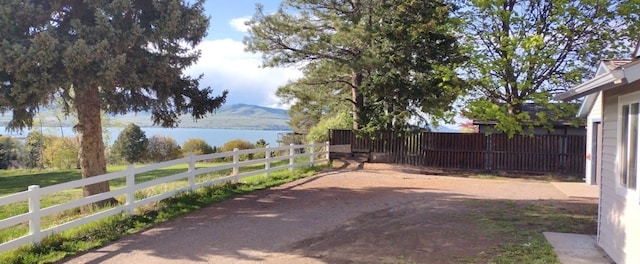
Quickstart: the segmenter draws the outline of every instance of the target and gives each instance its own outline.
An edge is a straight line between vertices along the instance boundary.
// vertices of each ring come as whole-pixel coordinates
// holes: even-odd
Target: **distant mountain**
[[[235,104],[233,105],[224,105],[215,113],[218,114],[228,115],[251,116],[270,117],[278,119],[284,118],[288,120],[289,118],[287,110],[252,105],[244,104]]]
[[[290,131],[291,129],[288,123],[290,118],[286,110],[246,104],[234,104],[232,105],[224,105],[217,110],[214,114],[209,114],[204,118],[196,121],[189,115],[184,115],[180,117],[180,128],[205,128],[228,129],[239,129],[272,130]],[[129,123],[134,123],[141,127],[149,127],[153,126],[150,112],[140,112],[121,115],[109,116],[109,123],[113,126],[123,126]],[[60,126],[53,114],[46,110],[42,110],[39,116],[45,117],[40,120],[36,116],[36,122],[42,122],[45,127],[56,127]],[[441,125],[432,130],[438,132],[460,132],[454,125]],[[10,113],[0,117],[0,126],[5,126],[11,119]],[[63,126],[70,127],[74,125],[70,119],[63,122]]]
[[[247,129],[270,130],[291,130],[288,124],[289,118],[287,110],[244,104],[236,104],[232,105],[225,105],[218,109],[214,114],[210,114],[206,117],[199,120],[195,120],[189,115],[184,115],[180,117],[180,127],[185,128],[207,128],[230,129]],[[112,117],[112,121],[123,124],[134,123],[142,127],[148,126],[152,126],[151,117],[151,113],[131,113],[121,116],[116,116]]]
[[[196,121],[189,115],[184,115],[180,117],[180,123],[179,127],[186,128],[205,128],[228,129],[245,129],[268,130],[280,130],[287,131],[291,130],[290,126],[287,124],[290,118],[286,110],[245,104],[235,104],[233,105],[225,105],[220,108],[214,113],[208,115],[204,118]],[[141,112],[137,113],[130,113],[123,115],[119,115],[109,116],[109,124],[116,126],[123,126],[129,123],[134,123],[141,127],[149,127],[153,126],[150,112]],[[43,126],[52,127],[56,127],[60,126],[54,114],[45,109],[35,118],[36,122],[42,122]],[[0,126],[5,126],[11,120],[11,114],[6,114],[0,117]],[[62,126],[68,127],[73,126],[72,119],[68,119],[63,122]]]

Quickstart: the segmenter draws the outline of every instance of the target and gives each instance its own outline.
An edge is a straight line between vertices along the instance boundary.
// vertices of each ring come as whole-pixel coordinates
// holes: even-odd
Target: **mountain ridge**
[[[287,110],[247,104],[234,104],[230,105],[224,105],[212,113],[199,120],[195,120],[188,114],[179,117],[179,128],[201,128],[224,129],[269,130],[278,130],[287,131],[292,130],[288,124],[290,118]],[[141,127],[154,127],[150,112],[131,112],[123,115],[108,115],[110,126],[123,126],[129,123],[133,123]],[[34,122],[39,122],[44,126],[56,127],[61,126],[70,127],[74,125],[72,118],[67,118],[60,124],[55,116],[50,110],[44,109],[34,118]],[[6,126],[11,119],[11,114],[0,115],[0,126]]]

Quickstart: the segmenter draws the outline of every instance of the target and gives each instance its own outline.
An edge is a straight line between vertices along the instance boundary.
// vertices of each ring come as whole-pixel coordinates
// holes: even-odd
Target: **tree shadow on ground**
[[[111,245],[83,254],[73,261],[87,263],[117,262],[129,260],[132,255],[146,254],[151,258],[146,261],[241,262],[278,262],[283,259],[322,263],[389,263],[406,262],[429,263],[447,263],[470,259],[483,261],[489,259],[488,252],[501,245],[518,242],[524,236],[550,231],[595,234],[596,227],[597,204],[592,200],[569,200],[556,193],[550,184],[521,181],[507,182],[458,178],[441,179],[417,174],[408,174],[396,177],[358,171],[354,172],[335,172],[300,180],[275,189],[258,191],[216,204],[117,241]],[[518,197],[518,192],[506,193],[508,188],[542,193],[539,198],[531,194]],[[544,191],[537,188],[552,188]]]

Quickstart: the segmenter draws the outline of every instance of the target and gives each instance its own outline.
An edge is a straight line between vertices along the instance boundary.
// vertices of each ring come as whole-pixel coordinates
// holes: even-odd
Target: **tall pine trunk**
[[[104,145],[102,137],[102,130],[99,93],[97,85],[75,90],[75,105],[77,109],[78,119],[77,131],[79,136],[80,144],[79,156],[82,173],[82,178],[86,178],[101,175],[106,173],[106,162],[104,152]],[[83,188],[83,193],[85,197],[110,191],[109,183],[105,181],[99,183],[88,185]],[[116,202],[115,198],[99,201],[94,205],[102,206]],[[88,206],[82,209],[85,211],[90,207]]]
[[[359,123],[359,115],[364,105],[363,100],[363,96],[359,90],[362,83],[363,78],[362,73],[354,71],[352,74],[352,99],[353,103],[352,108],[353,126],[353,130],[357,130],[360,128]]]

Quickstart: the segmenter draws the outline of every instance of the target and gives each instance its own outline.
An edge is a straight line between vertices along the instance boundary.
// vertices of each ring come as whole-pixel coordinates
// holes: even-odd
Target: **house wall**
[[[602,97],[600,93],[598,93],[597,98],[592,108],[587,117],[587,122],[586,131],[587,135],[586,144],[586,157],[585,182],[588,184],[594,185],[598,182],[593,180],[592,171],[592,158],[601,156],[601,152],[595,155],[592,153],[593,145],[593,122],[602,120]]]
[[[631,98],[640,102],[640,93],[635,93],[632,98],[629,94],[640,90],[640,81],[621,88],[608,91],[604,93],[603,104],[603,133],[602,156],[602,173],[600,207],[600,214],[598,244],[618,263],[640,263],[640,217],[640,205],[638,201],[638,192],[622,192],[618,182],[618,118],[618,102],[621,95],[624,101]]]

